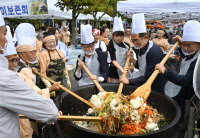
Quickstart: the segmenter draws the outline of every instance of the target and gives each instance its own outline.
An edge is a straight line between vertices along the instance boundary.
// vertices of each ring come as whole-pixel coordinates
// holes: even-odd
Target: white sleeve
[[[100,76],[99,78],[98,76],[98,81],[101,82],[105,81],[104,80],[104,78]]]
[[[81,71],[80,74],[77,70],[75,73],[75,74],[77,78],[81,78]]]
[[[6,75],[2,75],[3,77],[3,82],[1,79],[0,84],[0,94],[1,92],[0,99],[0,107],[2,107],[10,110],[17,113],[22,114],[32,119],[38,120],[42,122],[47,122],[45,123],[51,124],[55,122],[57,120],[58,110],[54,103],[51,99],[45,99],[35,91],[26,84],[16,73],[9,72],[5,71]]]
[[[107,48],[104,42],[102,40],[101,42],[101,46],[102,52],[108,51],[107,50]]]
[[[136,61],[137,60],[136,53],[135,54],[134,50],[132,50],[133,52],[133,57]]]

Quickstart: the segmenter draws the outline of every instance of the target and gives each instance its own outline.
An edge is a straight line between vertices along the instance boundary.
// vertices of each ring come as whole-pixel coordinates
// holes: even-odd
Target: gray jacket
[[[0,138],[18,138],[20,137],[19,132],[19,114],[22,114],[32,119],[38,120],[50,124],[56,121],[57,117],[58,111],[54,103],[51,99],[45,99],[36,92],[31,88],[14,72],[7,69],[7,59],[0,54]]]

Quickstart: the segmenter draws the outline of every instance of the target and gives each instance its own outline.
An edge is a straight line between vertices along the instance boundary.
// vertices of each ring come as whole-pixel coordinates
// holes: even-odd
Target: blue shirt
[[[64,57],[67,57],[68,61],[70,60],[70,56],[68,52],[67,46],[62,42],[59,40],[58,41],[58,45],[57,43],[56,49],[58,49],[62,51],[64,55]]]

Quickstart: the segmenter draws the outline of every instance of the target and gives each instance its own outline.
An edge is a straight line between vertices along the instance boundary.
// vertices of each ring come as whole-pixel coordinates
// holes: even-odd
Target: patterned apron
[[[56,50],[57,52],[60,58],[61,59],[58,59],[52,60],[51,56],[49,52],[50,51],[48,51],[50,59],[50,63],[46,72],[47,77],[48,77],[53,80],[57,82],[61,82],[61,85],[65,86],[64,85],[64,80],[63,82],[64,76],[65,62],[64,62],[59,53],[57,50],[56,48]],[[57,90],[56,95],[59,96],[65,91],[61,90],[59,91],[58,92]]]

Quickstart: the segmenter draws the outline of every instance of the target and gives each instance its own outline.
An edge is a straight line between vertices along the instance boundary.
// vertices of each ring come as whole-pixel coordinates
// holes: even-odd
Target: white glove
[[[41,78],[41,79],[45,85],[47,87],[45,88],[50,88],[51,87],[51,83],[47,80],[45,78]],[[50,94],[51,97],[55,97],[56,95],[55,96],[55,91],[52,91]]]
[[[65,69],[64,74],[65,80],[67,84],[68,89],[71,90],[71,85],[68,73],[67,69],[66,71]]]
[[[46,79],[45,78],[41,78],[41,79],[45,85],[46,87],[47,88],[51,87],[51,83]]]

